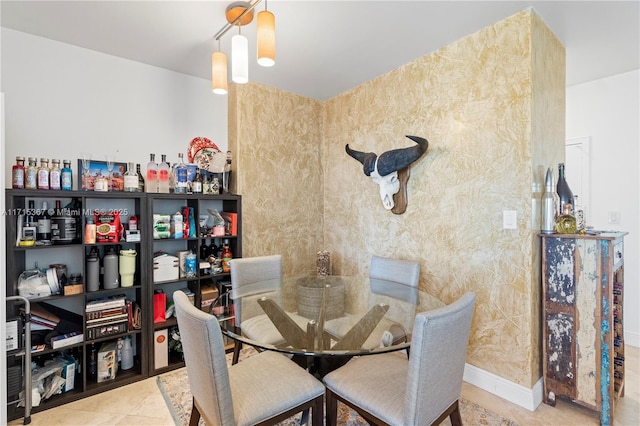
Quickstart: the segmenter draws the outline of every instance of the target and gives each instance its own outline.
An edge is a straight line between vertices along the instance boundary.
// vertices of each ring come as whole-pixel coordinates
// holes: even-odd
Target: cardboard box
[[[202,311],[209,313],[209,309],[211,304],[218,298],[219,293],[217,288],[206,285],[201,285],[201,305],[200,307]]]
[[[20,346],[20,339],[21,335],[20,331],[22,328],[19,319],[15,319],[13,320],[8,320],[6,323],[6,351],[17,350]]]
[[[64,355],[66,356],[60,358],[65,364],[62,371],[61,377],[65,379],[65,384],[63,388],[63,392],[67,392],[73,390],[75,383],[76,363],[75,359],[69,355]]]
[[[115,379],[117,372],[117,342],[108,342],[103,344],[102,345],[98,353],[97,368],[97,382],[100,383],[106,381]]]
[[[154,368],[159,369],[168,366],[168,329],[162,329],[154,332]]]

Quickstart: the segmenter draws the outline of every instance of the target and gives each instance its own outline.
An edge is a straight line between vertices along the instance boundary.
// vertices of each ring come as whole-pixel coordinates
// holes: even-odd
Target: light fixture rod
[[[219,31],[215,34],[214,39],[219,41],[221,37],[225,35],[228,30],[230,29],[247,14],[251,12],[262,0],[255,0],[251,5],[237,17],[233,22],[225,24]]]

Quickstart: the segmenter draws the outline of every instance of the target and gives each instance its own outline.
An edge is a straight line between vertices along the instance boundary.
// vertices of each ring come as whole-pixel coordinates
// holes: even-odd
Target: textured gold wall
[[[254,84],[237,87],[230,97],[230,144],[238,153],[238,192],[243,195],[243,256],[276,253],[285,255],[285,275],[314,269],[316,250],[330,250],[334,274],[366,276],[372,254],[419,261],[421,265],[421,288],[450,303],[467,290],[478,293],[467,362],[529,388],[539,377],[539,256],[534,213],[540,165],[550,165],[564,145],[564,80],[564,49],[534,13],[522,12],[455,42],[442,49],[322,103]],[[345,143],[358,150],[380,152],[413,145],[405,134],[424,136],[431,143],[426,155],[410,167],[407,212],[396,216],[382,207],[377,188],[362,172],[362,166],[344,152]],[[502,229],[502,211],[517,210],[517,230]]]

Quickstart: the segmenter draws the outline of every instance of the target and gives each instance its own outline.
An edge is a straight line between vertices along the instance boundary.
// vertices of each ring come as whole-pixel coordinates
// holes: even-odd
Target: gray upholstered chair
[[[221,331],[217,318],[196,308],[182,291],[176,291],[173,295],[184,354],[190,389],[193,396],[193,406],[190,421],[190,426],[196,426],[201,415],[208,425],[244,425],[275,424],[288,418],[303,410],[312,409],[312,425],[323,425],[323,403],[324,385],[282,354],[271,352],[263,352],[248,358],[241,363],[228,367],[226,359]]]
[[[384,331],[392,330],[395,338],[402,339],[405,333],[411,333],[418,303],[418,289],[420,270],[420,263],[410,261],[372,256],[370,267],[369,276],[371,291],[368,303],[370,307],[380,303],[388,304],[389,308],[387,313],[364,343],[363,347],[370,349],[380,346]],[[324,327],[325,331],[337,341],[348,332],[360,319],[363,315],[347,315],[347,316],[327,321]],[[401,330],[400,334],[394,330]]]
[[[327,426],[336,425],[337,401],[341,401],[356,410],[371,424],[382,425],[423,425],[438,424],[449,416],[453,426],[462,424],[458,403],[460,395],[471,323],[475,301],[475,293],[467,293],[455,302],[442,308],[416,315],[409,358],[397,353],[364,356],[352,359],[344,366],[326,375],[323,379],[326,387],[326,406]]]

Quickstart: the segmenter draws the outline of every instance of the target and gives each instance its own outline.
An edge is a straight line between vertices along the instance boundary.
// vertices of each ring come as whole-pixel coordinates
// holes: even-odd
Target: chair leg
[[[324,398],[321,394],[321,396],[317,397],[312,408],[312,417],[311,426],[322,426],[324,419]],[[337,410],[337,403],[336,408]],[[336,416],[337,418],[337,411]]]
[[[462,420],[461,417],[461,413],[460,413],[458,401],[455,402],[455,407],[449,416],[452,426],[463,426]]]
[[[240,352],[242,348],[242,342],[236,340],[234,346],[232,361],[232,365],[238,364]]]
[[[190,414],[189,426],[197,426],[199,422],[200,418],[200,414],[198,409],[196,406],[195,402],[195,398],[193,398],[191,416]]]
[[[336,426],[337,422],[337,414],[338,402],[334,395],[332,391],[327,388],[325,391],[326,409],[326,426]]]

